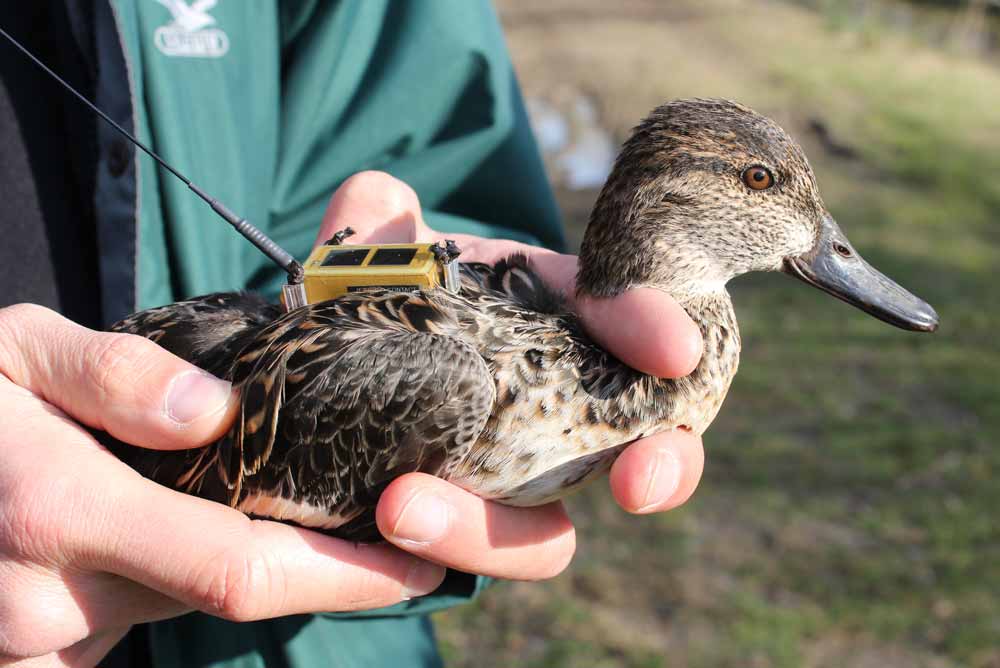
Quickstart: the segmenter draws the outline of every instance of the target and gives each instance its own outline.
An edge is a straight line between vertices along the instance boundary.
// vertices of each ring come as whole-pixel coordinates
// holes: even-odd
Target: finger
[[[252,521],[236,510],[204,500],[183,495],[137,478],[114,507],[115,519],[107,523],[113,535],[109,548],[101,549],[90,558],[104,564],[106,569],[143,584],[192,607],[231,620],[244,621],[317,611],[345,611],[378,608],[434,591],[444,579],[444,569],[387,545],[359,545],[307,530],[269,521]]]
[[[702,340],[699,329],[680,305],[665,293],[651,288],[630,289],[617,297],[603,299],[587,297],[576,300],[576,308],[588,332],[598,344],[630,367],[661,378],[678,378],[690,374],[696,367],[702,354]]]
[[[554,503],[532,508],[517,508],[486,501],[449,483],[429,475],[414,473],[398,478],[382,493],[376,515],[379,529],[387,540],[403,549],[430,560],[463,571],[509,579],[539,579],[555,576],[567,566],[575,549],[575,535],[573,527],[561,504]]]
[[[104,629],[176,616],[191,609],[139,584],[114,575],[75,567],[63,547],[66,527],[81,524],[89,527],[99,493],[79,493],[85,483],[98,490],[117,487],[121,477],[132,478],[137,474],[116,460],[76,423],[36,395],[0,376],[0,404],[9,410],[0,411],[0,431],[4,445],[4,464],[0,478],[0,504],[6,512],[0,512],[0,652],[5,648],[16,656],[46,656],[54,649],[82,643]],[[104,537],[92,534],[92,540],[101,541]]]
[[[29,658],[0,656],[0,667],[23,668],[79,668],[83,666],[96,666],[126,634],[131,627],[126,626],[102,631],[85,638],[60,651],[34,656]]]
[[[106,431],[118,439],[139,446],[168,449],[193,447],[209,443],[221,437],[234,417],[237,403],[230,383],[214,377],[168,352],[145,338],[126,334],[96,332],[80,326],[45,308],[32,305],[17,305],[0,311],[0,373],[89,426]]]
[[[131,627],[126,626],[105,630],[85,639],[74,645],[59,652],[57,656],[59,662],[52,665],[59,666],[75,667],[84,666],[96,666],[128,632]]]
[[[704,465],[704,453],[700,437],[685,431],[671,431],[645,438],[630,445],[617,459],[612,467],[609,479],[614,497],[622,507],[629,512],[642,514],[669,510],[682,504],[694,493],[702,474]]]
[[[121,628],[134,624],[152,622],[176,617],[191,611],[193,607],[139,583],[111,573],[66,569],[62,574],[63,585],[70,595],[65,604],[76,606],[75,610],[67,608],[57,613],[52,608],[48,612],[50,619],[58,619],[61,632],[65,634],[76,632],[78,638],[83,639],[108,629]]]
[[[431,232],[423,220],[418,196],[410,186],[386,173],[375,171],[366,171],[350,176],[334,193],[325,213],[315,245],[325,243],[335,232],[350,227],[356,232],[346,241],[350,243],[407,243],[431,239]]]
[[[46,654],[54,649],[69,647],[109,629],[126,627],[132,624],[162,620],[189,612],[192,608],[120,576],[68,567],[52,570],[34,564],[29,566],[8,562],[7,568],[0,568],[3,578],[4,592],[0,599],[0,646],[18,656],[32,656]]]

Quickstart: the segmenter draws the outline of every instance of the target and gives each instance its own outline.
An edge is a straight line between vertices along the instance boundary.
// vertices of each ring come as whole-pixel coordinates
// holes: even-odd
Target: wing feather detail
[[[290,522],[303,515],[302,507],[344,522],[338,527],[320,526],[332,534],[362,540],[377,539],[373,510],[382,491],[397,476],[415,470],[445,477],[472,447],[488,420],[496,396],[495,384],[485,361],[465,337],[450,307],[423,294],[371,293],[320,303],[278,316],[251,332],[239,330],[242,345],[224,370],[218,360],[190,359],[231,380],[242,398],[238,416],[227,435],[206,449],[174,453],[145,451],[139,471],[163,484],[237,507],[287,510]],[[162,309],[156,319],[135,316],[121,331],[160,331],[171,316]],[[206,352],[233,349],[226,341],[195,347]],[[208,335],[200,333],[186,336],[188,344]],[[200,324],[193,319],[184,326],[189,330]]]

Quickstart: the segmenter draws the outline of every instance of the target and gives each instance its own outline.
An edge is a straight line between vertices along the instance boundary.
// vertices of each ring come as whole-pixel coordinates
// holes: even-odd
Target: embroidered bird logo
[[[156,0],[171,12],[174,20],[173,25],[187,32],[196,32],[206,27],[216,23],[216,19],[206,13],[217,5],[217,0],[196,0],[189,5],[183,0]]]

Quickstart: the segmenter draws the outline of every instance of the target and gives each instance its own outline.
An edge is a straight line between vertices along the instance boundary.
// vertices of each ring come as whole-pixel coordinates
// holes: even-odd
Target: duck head
[[[703,294],[720,292],[731,278],[752,271],[784,271],[895,326],[916,331],[935,331],[939,320],[933,308],[873,268],[858,254],[823,204],[813,172],[801,148],[774,122],[737,103],[723,100],[679,100],[659,107],[633,131],[622,150],[594,208],[581,249],[578,288],[581,293],[600,297],[616,295],[631,287],[646,286],[665,290],[682,303]]]

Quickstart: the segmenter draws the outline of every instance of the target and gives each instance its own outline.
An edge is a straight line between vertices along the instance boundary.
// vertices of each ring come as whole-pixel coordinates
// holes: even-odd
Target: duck
[[[143,475],[174,489],[227,504],[251,516],[291,523],[362,543],[381,540],[373,516],[380,493],[396,477],[416,470],[438,476],[482,497],[513,506],[534,506],[560,499],[605,472],[627,443],[662,431],[680,429],[703,435],[719,411],[739,366],[741,339],[727,282],[752,271],[782,271],[899,328],[934,332],[939,318],[932,307],[873,268],[858,254],[824,205],[813,171],[801,147],[775,122],[738,103],[720,99],[684,99],[660,105],[630,132],[596,201],[580,249],[576,291],[580,297],[609,298],[639,286],[671,294],[698,326],[705,346],[695,371],[676,380],[652,377],[624,364],[592,341],[564,295],[548,288],[523,255],[513,255],[494,264],[462,263],[460,289],[352,294],[288,311],[252,293],[217,293],[139,312],[111,329],[141,335],[235,385],[240,397],[238,416],[225,436],[207,447],[182,451],[155,451],[112,443],[111,451]]]

